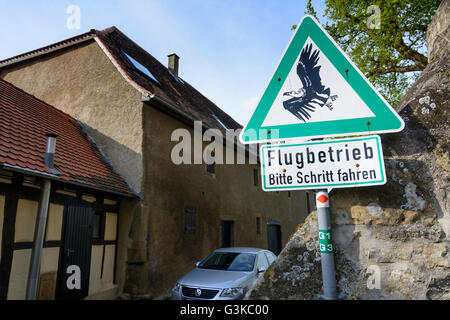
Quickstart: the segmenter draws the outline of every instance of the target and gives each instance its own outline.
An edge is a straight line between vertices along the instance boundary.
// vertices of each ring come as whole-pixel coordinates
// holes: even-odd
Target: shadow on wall
[[[148,268],[147,263],[149,259],[149,226],[147,216],[142,214],[142,200],[135,198],[131,198],[122,201],[120,212],[118,239],[119,246],[117,253],[117,280],[121,291],[137,294],[142,294],[148,292],[148,281],[145,276],[146,272]],[[142,176],[142,155],[134,151],[87,125],[79,122],[87,132],[112,166],[129,184],[136,192],[140,192]]]
[[[361,270],[360,257],[360,241],[361,233],[356,231],[355,230],[355,225],[339,225],[337,226],[333,226],[333,242],[335,249],[334,255],[335,257],[335,262],[336,282],[338,295],[342,297],[349,297],[355,289],[355,284],[359,282],[361,278],[363,282],[365,279],[366,270]]]
[[[113,167],[131,186],[136,192],[140,192],[142,179],[143,176],[142,155],[130,149],[122,144],[84,123],[78,122],[83,128],[89,134],[106,158],[106,159]]]
[[[435,157],[439,156],[441,146],[439,144],[438,139],[414,113],[409,103],[402,110],[400,114],[405,120],[405,129],[400,133],[382,135],[383,148],[387,178],[387,183],[382,186],[374,186],[365,188],[347,189],[335,189],[330,195],[334,203],[333,208],[336,212],[345,212],[353,219],[352,223],[370,223],[388,225],[410,224],[419,221],[427,223],[433,223],[433,219],[444,217],[444,210],[442,206],[442,196],[437,194],[438,190],[433,183],[439,177],[435,177]],[[356,220],[354,213],[362,208],[367,208],[368,214],[356,214]],[[370,215],[370,213],[378,208],[379,214]]]
[[[384,157],[397,156],[410,156],[418,153],[431,152],[435,149],[437,142],[436,138],[434,136],[422,121],[415,115],[413,110],[408,103],[398,114],[405,120],[405,127],[402,132],[393,134],[385,134],[381,135],[384,152]]]
[[[341,220],[345,223],[392,225],[408,224],[421,221],[427,224],[433,223],[433,220],[442,218],[444,214],[443,210],[432,186],[433,179],[427,165],[423,161],[400,158],[385,160],[386,173],[388,182],[384,185],[353,189],[335,189],[329,194],[333,212],[341,216]]]

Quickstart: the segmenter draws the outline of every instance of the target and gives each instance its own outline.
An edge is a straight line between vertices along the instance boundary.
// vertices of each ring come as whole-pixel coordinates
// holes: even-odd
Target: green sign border
[[[379,136],[371,136],[369,137],[365,137],[345,139],[338,139],[319,141],[301,143],[278,145],[265,145],[260,147],[261,167],[261,176],[262,186],[264,191],[294,190],[316,189],[333,187],[331,188],[359,187],[363,186],[382,185],[387,182],[386,177],[381,139]],[[381,169],[381,178],[380,180],[364,182],[359,182],[332,184],[326,184],[308,185],[303,187],[299,186],[269,187],[266,186],[266,179],[264,179],[265,169],[264,149],[289,147],[296,146],[313,145],[337,143],[352,141],[364,141],[373,140],[374,138],[377,142],[379,164]]]
[[[240,135],[240,141],[245,144],[268,141],[292,139],[303,137],[307,138],[318,137],[332,137],[354,135],[367,135],[379,133],[396,132],[403,130],[404,124],[402,119],[382,96],[376,90],[327,33],[316,21],[313,17],[307,15],[301,21],[296,31],[254,112],[251,118]],[[262,127],[264,121],[292,67],[296,62],[299,53],[309,36],[337,70],[370,109],[376,117],[370,117],[296,124]],[[270,138],[270,132],[279,132],[278,137]]]

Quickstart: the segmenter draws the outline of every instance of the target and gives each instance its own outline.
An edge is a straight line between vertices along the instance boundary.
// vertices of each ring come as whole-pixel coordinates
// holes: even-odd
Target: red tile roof
[[[52,178],[65,182],[114,193],[131,196],[136,195],[126,182],[111,166],[101,153],[95,144],[75,119],[5,81],[0,78],[0,165],[13,166],[21,170],[33,172],[39,174],[47,174],[52,175],[52,171],[44,164],[44,156],[46,149],[46,133],[53,133],[58,136],[54,163],[55,168],[60,174]]]

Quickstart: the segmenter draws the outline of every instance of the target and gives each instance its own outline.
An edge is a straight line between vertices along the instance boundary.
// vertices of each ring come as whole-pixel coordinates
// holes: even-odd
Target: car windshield
[[[220,270],[235,271],[252,271],[254,267],[255,259],[256,255],[248,253],[228,252],[214,252],[203,260],[198,266],[199,268]]]

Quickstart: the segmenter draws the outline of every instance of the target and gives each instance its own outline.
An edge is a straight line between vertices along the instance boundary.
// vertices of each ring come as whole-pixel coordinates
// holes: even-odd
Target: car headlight
[[[177,282],[173,288],[174,291],[179,291],[181,286],[179,282]]]
[[[232,298],[237,296],[240,295],[244,294],[244,288],[240,287],[235,287],[237,288],[227,288],[223,290],[220,296],[224,297],[228,297]]]

